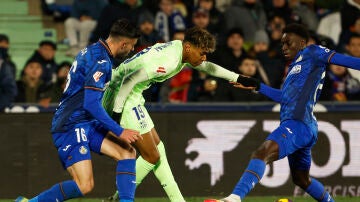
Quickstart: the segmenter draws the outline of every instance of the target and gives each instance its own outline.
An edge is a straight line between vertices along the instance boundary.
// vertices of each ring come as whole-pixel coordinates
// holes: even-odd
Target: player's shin
[[[160,182],[164,189],[170,200],[170,201],[179,202],[185,201],[174,178],[172,172],[168,163],[164,146],[162,142],[161,142],[157,145],[160,155],[160,159],[154,170],[154,173],[157,178]]]
[[[152,171],[155,165],[150,163],[142,158],[143,157],[139,156],[136,161],[136,185],[137,187],[140,183],[141,185],[142,180],[148,175],[150,171]],[[109,197],[109,200],[117,200],[119,197],[119,193],[117,190],[113,195]]]
[[[124,160],[119,160],[117,165],[116,172],[116,183],[119,195],[120,201],[121,202],[133,202],[134,200],[136,186],[135,177],[135,159],[126,159]]]
[[[316,179],[312,178],[311,180],[311,184],[309,185],[305,191],[311,196],[315,199],[320,202],[334,202],[333,198],[330,195],[325,189],[323,185],[318,181]]]
[[[136,181],[137,187],[142,181],[149,173],[151,171],[154,169],[155,165],[150,163],[144,159],[140,156],[139,156],[136,161]]]
[[[249,163],[249,164],[242,176],[236,185],[232,193],[233,194],[239,196],[242,200],[250,191],[260,180],[263,176],[265,169],[266,165],[264,161],[259,159],[252,159]]]
[[[29,202],[40,202],[57,201],[61,202],[69,199],[74,198],[82,197],[83,195],[77,185],[73,180],[68,180],[70,181],[65,181],[60,183],[53,186],[49,189],[41,193],[37,196],[29,200]]]

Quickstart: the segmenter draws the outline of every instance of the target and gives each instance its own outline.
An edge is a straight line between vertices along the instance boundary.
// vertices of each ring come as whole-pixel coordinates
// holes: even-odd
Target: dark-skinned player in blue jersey
[[[293,182],[317,201],[324,202],[334,202],[334,200],[324,188],[322,184],[314,178],[310,177],[309,173],[311,162],[311,149],[317,140],[317,122],[313,112],[314,107],[319,97],[324,82],[326,67],[330,64],[334,64],[354,69],[360,70],[360,58],[356,58],[340,54],[321,46],[315,45],[307,45],[309,34],[306,28],[299,24],[289,24],[283,31],[283,35],[281,40],[283,54],[290,63],[288,73],[283,85],[282,89],[274,89],[252,78],[244,77],[237,79],[238,83],[234,83],[235,87],[246,89],[253,89],[277,102],[281,104],[280,115],[280,123],[279,127],[269,134],[267,138],[253,154],[247,168],[246,169],[230,195],[225,198],[217,201],[230,202],[240,202],[261,179],[263,177],[266,165],[283,158],[288,157]]]
[[[109,37],[105,40],[100,40],[84,49],[79,52],[73,63],[67,78],[67,83],[60,103],[53,118],[51,130],[54,144],[58,151],[59,157],[63,165],[74,179],[58,183],[31,199],[27,199],[23,197],[19,197],[14,201],[24,202],[28,201],[35,202],[59,202],[74,198],[82,197],[93,189],[94,185],[93,172],[90,151],[106,155],[117,161],[116,174],[116,182],[119,193],[121,202],[129,202],[134,200],[135,186],[135,150],[129,145],[141,137],[138,131],[131,130],[123,128],[110,118],[102,107],[101,102],[104,90],[110,79],[114,60],[126,56],[132,50],[133,50],[139,36],[139,30],[126,20],[118,20],[112,26]]]

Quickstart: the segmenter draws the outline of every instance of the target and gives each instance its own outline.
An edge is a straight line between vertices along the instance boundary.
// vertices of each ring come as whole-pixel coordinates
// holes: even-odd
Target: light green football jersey
[[[172,77],[182,70],[185,65],[190,65],[186,63],[182,63],[182,52],[183,50],[182,41],[178,40],[163,43],[158,43],[139,52],[132,57],[126,60],[112,72],[112,78],[103,98],[103,105],[108,113],[112,113],[114,106],[114,100],[120,90],[127,90],[123,88],[127,78],[142,68],[146,71],[147,76],[147,80],[135,84],[127,98],[126,103],[130,97],[135,96],[139,99],[142,98],[142,92],[151,86],[152,83],[157,82],[162,82]]]

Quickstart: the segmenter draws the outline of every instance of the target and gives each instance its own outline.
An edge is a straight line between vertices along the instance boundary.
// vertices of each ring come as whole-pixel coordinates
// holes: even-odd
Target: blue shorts
[[[294,170],[309,170],[311,165],[311,149],[317,140],[317,134],[313,134],[313,133],[303,122],[294,120],[288,120],[281,123],[279,127],[272,132],[272,133],[268,135],[267,140],[271,140],[276,142],[279,147],[279,160],[287,156],[288,158],[290,168]]]
[[[100,154],[101,145],[108,131],[103,129],[97,122],[91,121],[93,122],[88,122],[76,124],[70,129],[66,132],[60,133],[52,133],[54,144],[58,151],[58,154],[63,166],[65,169],[74,164],[80,161],[86,160],[90,160],[91,156],[90,151]]]

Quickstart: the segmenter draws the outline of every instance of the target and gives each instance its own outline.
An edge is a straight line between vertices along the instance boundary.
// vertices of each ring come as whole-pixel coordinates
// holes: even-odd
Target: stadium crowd
[[[134,52],[139,51],[158,42],[165,42],[177,39],[183,39],[185,29],[196,26],[206,29],[217,38],[217,49],[207,59],[232,71],[259,79],[264,83],[275,88],[281,88],[287,72],[287,65],[282,55],[281,45],[282,29],[288,24],[294,22],[304,24],[311,32],[311,39],[309,43],[315,43],[355,57],[360,57],[360,0],[182,0],[58,0],[52,1],[42,0],[42,7],[44,15],[52,15],[56,21],[63,21],[66,37],[69,42],[69,48],[66,54],[73,57],[88,44],[96,42],[101,38],[107,38],[112,23],[121,18],[125,18],[138,25],[142,33]],[[11,37],[0,34],[0,111],[14,103],[37,103],[46,108],[51,103],[59,102],[62,90],[66,83],[66,76],[71,64],[66,61],[57,64],[55,58],[57,43],[50,41],[41,41],[38,48],[29,58],[23,67],[16,67],[8,53]],[[174,103],[197,102],[215,102],[268,101],[263,95],[253,95],[251,91],[232,88],[227,82],[189,68],[184,68],[180,73],[166,82],[155,84],[145,92],[144,97],[149,102],[169,102]],[[341,101],[360,100],[360,73],[340,66],[330,65],[327,72],[320,101]],[[16,78],[16,70],[21,70],[20,78]]]

